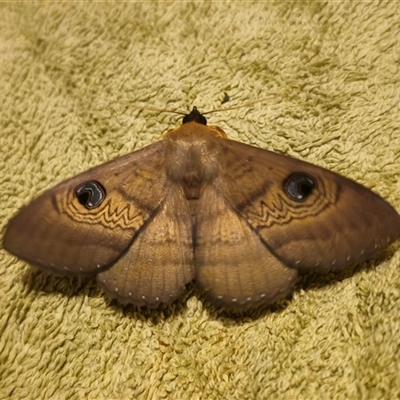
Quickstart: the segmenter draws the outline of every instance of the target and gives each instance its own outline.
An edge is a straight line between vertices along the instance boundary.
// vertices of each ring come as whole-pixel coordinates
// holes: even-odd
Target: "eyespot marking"
[[[304,173],[296,173],[289,176],[284,184],[284,190],[287,195],[293,200],[300,202],[305,200],[311,195],[313,191],[316,186],[315,180],[310,176]]]
[[[106,194],[104,187],[98,182],[93,180],[94,181],[89,181],[85,182],[78,186],[75,190],[75,194],[79,202],[83,206],[88,209],[92,209],[98,207],[104,201]]]

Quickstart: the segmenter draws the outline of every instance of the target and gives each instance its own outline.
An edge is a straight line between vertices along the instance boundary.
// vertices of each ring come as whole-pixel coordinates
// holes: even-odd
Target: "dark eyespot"
[[[286,181],[284,188],[287,195],[291,198],[297,201],[302,201],[309,197],[316,185],[315,180],[308,175],[301,173],[297,173],[290,176]]]
[[[89,181],[80,185],[76,188],[75,193],[80,204],[82,204],[85,208],[90,209],[97,207],[102,203],[105,198],[106,194],[104,187],[100,183],[96,181]]]

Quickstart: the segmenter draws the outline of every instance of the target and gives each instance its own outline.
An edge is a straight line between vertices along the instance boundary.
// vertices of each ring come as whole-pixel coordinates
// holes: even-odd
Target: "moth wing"
[[[137,151],[92,169],[64,182],[45,192],[22,209],[9,223],[3,243],[5,249],[30,263],[52,270],[70,274],[89,273],[100,270],[116,260],[130,244],[137,233],[162,202],[166,194],[167,179],[165,169],[165,156],[164,143],[161,141]],[[104,189],[102,202],[96,207],[88,209],[76,195],[77,188],[85,182],[95,182],[96,188],[100,184]]]
[[[271,251],[287,266],[304,269],[339,269],[352,262],[358,262],[373,257],[386,246],[400,237],[400,216],[386,201],[363,186],[332,172],[305,162],[257,148],[231,140],[222,140],[223,157],[219,157],[219,171],[218,186],[225,199],[237,213],[243,217]],[[311,177],[315,185],[302,201],[296,200],[287,194],[288,179],[298,173]]]
[[[196,282],[215,303],[231,309],[243,309],[256,306],[263,303],[272,302],[286,295],[296,281],[298,270],[287,268],[265,245],[258,234],[250,226],[243,216],[236,212],[216,189],[211,184],[204,188],[196,210],[195,229],[195,246]]]
[[[192,236],[192,223],[190,209],[181,187],[171,186],[168,194],[156,213],[150,217],[127,251],[108,269],[98,274],[96,278],[107,294],[123,303],[131,303],[137,306],[157,307],[160,303],[169,304],[185,291],[185,285],[194,279],[194,260]]]

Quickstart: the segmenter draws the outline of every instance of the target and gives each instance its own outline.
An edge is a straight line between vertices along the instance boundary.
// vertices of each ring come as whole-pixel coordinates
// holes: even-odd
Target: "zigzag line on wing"
[[[135,207],[134,203],[124,203],[121,208],[118,203],[115,206],[110,198],[100,209],[84,210],[84,213],[73,204],[75,203],[65,204],[62,211],[60,208],[60,212],[66,213],[73,221],[94,224],[100,224],[109,229],[113,229],[117,227],[124,229],[138,229],[144,223],[146,216],[145,214]]]
[[[293,219],[299,219],[318,214],[323,209],[330,204],[335,203],[337,194],[335,190],[325,190],[325,187],[320,187],[320,192],[314,199],[314,203],[311,205],[307,203],[302,204],[302,203],[293,204],[285,197],[280,194],[268,199],[269,203],[263,200],[260,201],[258,207],[254,205],[247,210],[247,218],[255,225],[260,225],[268,227],[272,226],[274,224],[284,224]]]
[[[268,204],[262,199],[259,203],[259,207],[253,206],[250,212],[250,209],[247,214],[248,218],[252,221],[256,221],[264,226],[270,226],[276,223],[282,224],[286,222],[290,219],[290,214],[288,205],[281,196],[278,195],[276,199],[269,204]]]
[[[99,216],[104,217],[105,227],[111,228],[119,226],[120,228],[125,229],[137,228],[141,225],[144,220],[144,217],[140,211],[135,208],[134,205],[129,203],[124,205],[120,210],[117,203],[116,207],[112,205],[111,198],[107,203]]]

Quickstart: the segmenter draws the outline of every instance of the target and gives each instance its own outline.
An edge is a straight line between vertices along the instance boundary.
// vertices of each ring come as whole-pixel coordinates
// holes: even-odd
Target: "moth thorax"
[[[167,167],[168,174],[170,179],[182,187],[185,193],[186,199],[198,199],[205,184],[209,184],[217,176],[217,164],[214,156],[209,151],[205,151],[205,147],[197,142],[192,144],[186,143],[178,143],[171,149],[172,157],[169,157],[169,161]]]

